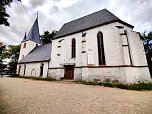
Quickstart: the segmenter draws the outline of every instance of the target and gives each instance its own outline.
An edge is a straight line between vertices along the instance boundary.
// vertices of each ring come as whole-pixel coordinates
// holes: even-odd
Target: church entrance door
[[[64,78],[67,79],[71,80],[74,79],[74,65],[67,65],[65,66],[64,67]]]

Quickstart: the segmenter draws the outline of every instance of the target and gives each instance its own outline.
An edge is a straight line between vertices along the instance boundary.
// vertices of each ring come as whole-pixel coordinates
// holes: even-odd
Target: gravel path
[[[58,82],[38,81],[26,79],[12,78],[0,78],[0,114],[152,114],[152,91],[132,91],[106,87],[77,84],[65,82]]]

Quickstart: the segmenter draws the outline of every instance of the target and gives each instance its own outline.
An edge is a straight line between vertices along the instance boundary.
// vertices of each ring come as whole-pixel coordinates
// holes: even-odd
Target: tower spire
[[[38,10],[37,12],[37,19],[38,17]]]
[[[30,40],[37,43],[41,44],[42,43],[40,37],[39,31],[38,18],[38,11],[37,13],[37,17],[29,32],[27,36],[26,34],[26,36],[23,40],[22,42]]]

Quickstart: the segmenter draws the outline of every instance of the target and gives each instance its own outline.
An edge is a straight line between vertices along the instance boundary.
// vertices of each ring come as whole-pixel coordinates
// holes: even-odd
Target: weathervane
[[[38,17],[38,10],[37,12],[37,19]]]
[[[55,2],[60,0],[53,0],[53,3],[55,7]]]

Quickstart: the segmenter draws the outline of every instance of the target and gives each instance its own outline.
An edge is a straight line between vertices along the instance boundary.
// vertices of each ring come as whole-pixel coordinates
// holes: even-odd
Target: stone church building
[[[121,20],[113,14],[106,9],[104,9],[97,12],[93,13],[72,21],[65,23],[57,33],[55,37],[53,38],[52,43],[46,44],[42,44],[39,32],[38,21],[38,17],[35,21],[30,31],[27,36],[25,35],[21,43],[21,46],[19,59],[17,69],[18,74],[22,76],[52,77],[58,79],[68,79],[79,80],[96,81],[94,80],[103,81],[108,81],[131,82],[136,82],[140,80],[151,80],[147,64],[146,58],[142,41],[140,39],[138,32],[133,31],[133,26]]]

